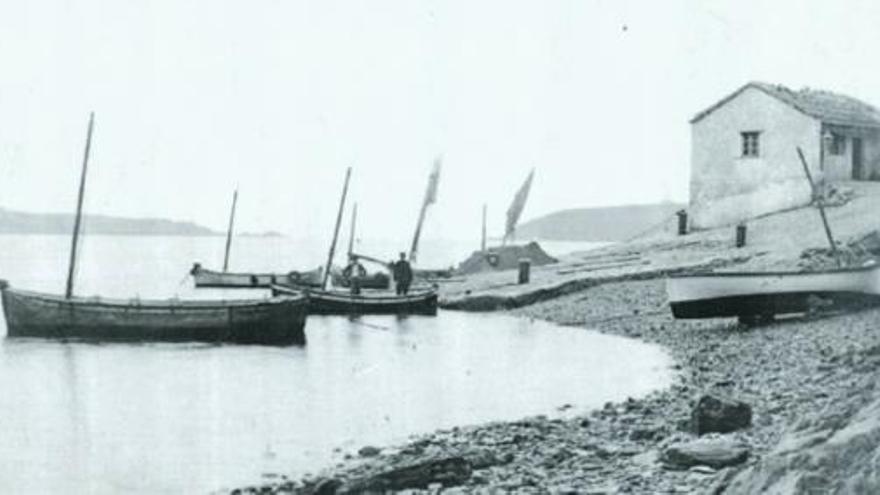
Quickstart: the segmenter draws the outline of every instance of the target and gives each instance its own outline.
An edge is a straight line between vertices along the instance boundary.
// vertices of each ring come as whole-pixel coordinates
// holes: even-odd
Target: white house
[[[810,204],[812,193],[796,149],[801,148],[815,180],[821,182],[844,180],[880,180],[880,110],[855,98],[826,91],[807,89],[795,91],[780,85],[750,82],[697,115],[691,120],[692,144],[689,216],[692,229],[707,228],[730,224],[765,214]]]

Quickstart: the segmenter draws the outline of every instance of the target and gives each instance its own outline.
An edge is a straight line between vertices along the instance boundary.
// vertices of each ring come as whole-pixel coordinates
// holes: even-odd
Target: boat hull
[[[384,295],[355,295],[345,292],[326,291],[303,289],[309,296],[309,313],[319,315],[350,315],[373,314],[413,314],[433,316],[437,314],[438,304],[438,294],[434,291],[425,291],[404,296]],[[281,295],[290,294],[295,288],[280,286],[272,286],[273,295]]]
[[[362,289],[368,289],[385,290],[389,289],[391,284],[390,277],[382,273],[375,273],[361,278],[359,281],[359,287]],[[350,279],[344,277],[339,274],[334,273],[331,277],[334,285],[342,287],[350,287],[351,283]]]
[[[285,274],[261,273],[242,273],[220,272],[202,268],[199,264],[195,264],[190,273],[193,276],[195,287],[200,288],[269,288],[274,284],[286,284],[319,287],[322,281],[319,270],[307,272],[292,272]]]
[[[130,301],[83,298],[66,299],[61,296],[8,289],[2,291],[3,309],[6,317],[8,337],[34,337],[58,339],[79,339],[105,341],[157,341],[176,342],[191,341],[200,342],[278,345],[305,345],[305,326],[308,309],[307,297],[294,295],[262,300],[226,301]]]
[[[772,315],[805,312],[811,309],[811,298],[819,297],[836,301],[846,301],[872,299],[880,296],[880,266],[862,268],[833,270],[820,272],[765,272],[743,273],[711,273],[671,277],[667,281],[667,294],[673,315],[677,318],[690,318],[772,316]]]

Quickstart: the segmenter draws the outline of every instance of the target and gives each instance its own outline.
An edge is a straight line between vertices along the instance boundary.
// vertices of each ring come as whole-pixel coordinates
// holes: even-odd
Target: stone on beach
[[[691,420],[694,431],[697,435],[701,435],[712,432],[726,433],[749,427],[752,421],[752,408],[744,402],[711,394],[701,396],[692,412]]]
[[[441,484],[445,487],[460,485],[468,481],[472,473],[472,467],[469,461],[462,457],[455,456],[425,461],[391,469],[359,479],[346,482],[335,493],[359,493],[381,491],[415,489],[419,488],[424,489],[435,483]]]
[[[749,455],[749,449],[745,446],[732,440],[723,438],[715,439],[708,439],[704,438],[691,441],[674,444],[664,451],[663,460],[671,469],[686,469],[696,466],[707,466],[716,469],[739,464],[745,461]]]
[[[381,449],[373,446],[365,446],[358,450],[358,454],[363,457],[375,457],[381,453]]]

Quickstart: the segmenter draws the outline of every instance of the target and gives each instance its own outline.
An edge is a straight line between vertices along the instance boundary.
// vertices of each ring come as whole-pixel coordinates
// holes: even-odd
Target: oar
[[[372,324],[360,321],[356,319],[352,318],[348,320],[352,323],[353,323],[371,328],[375,329],[384,330],[390,330],[390,327]]]

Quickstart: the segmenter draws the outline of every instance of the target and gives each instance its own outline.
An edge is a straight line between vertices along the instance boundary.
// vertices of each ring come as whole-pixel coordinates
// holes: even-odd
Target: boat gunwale
[[[402,296],[394,295],[366,295],[362,294],[358,295],[345,292],[335,292],[317,289],[311,289],[307,287],[298,288],[277,284],[273,284],[271,289],[275,292],[288,294],[292,292],[304,292],[307,296],[316,300],[330,300],[348,303],[381,304],[397,304],[422,303],[438,296],[437,290],[427,290]]]
[[[218,271],[202,267],[200,267],[193,275],[200,273],[205,274],[221,276],[240,276],[244,277],[257,276],[282,276],[286,277],[295,274],[304,274],[317,273],[317,270],[314,270],[302,272],[295,270],[286,273],[274,272],[226,272]]]
[[[861,267],[846,267],[815,271],[767,271],[745,272],[700,272],[694,273],[672,274],[667,277],[669,279],[679,279],[709,277],[766,277],[771,276],[775,277],[782,276],[815,276],[854,273],[865,273],[876,270],[880,270],[880,264],[876,264],[871,266]]]
[[[63,296],[7,287],[0,291],[15,296],[25,297],[32,300],[36,299],[53,304],[114,308],[119,309],[190,309],[205,310],[231,308],[254,308],[262,306],[275,306],[289,304],[300,304],[304,306],[308,304],[308,297],[303,293],[296,294],[289,292],[282,296],[269,296],[263,299],[217,300],[157,299],[140,299],[136,298],[126,299],[76,296],[68,299]]]

